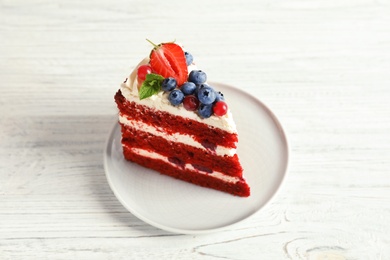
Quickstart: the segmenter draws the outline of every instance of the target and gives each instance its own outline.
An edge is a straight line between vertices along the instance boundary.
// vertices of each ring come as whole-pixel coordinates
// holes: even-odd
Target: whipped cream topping
[[[239,177],[229,176],[224,174],[220,172],[214,171],[211,173],[207,173],[199,170],[195,168],[190,164],[184,164],[184,169],[193,171],[199,173],[199,174],[210,175],[215,178],[228,182],[235,183],[240,181]],[[161,160],[177,168],[183,169],[181,167],[169,161],[167,157],[160,154],[156,153],[146,150],[138,148],[133,148],[128,146],[124,146],[127,148],[131,150],[135,153],[141,156],[153,159]]]
[[[121,91],[123,96],[129,101],[133,101],[143,105],[170,113],[179,116],[195,120],[226,131],[230,133],[237,133],[236,126],[231,113],[230,110],[223,116],[219,117],[214,115],[208,118],[202,118],[195,112],[186,110],[183,106],[183,104],[176,106],[171,105],[168,99],[168,93],[161,91],[157,94],[147,98],[140,100],[139,97],[137,75],[137,70],[139,66],[149,63],[149,58],[145,58],[137,65],[128,78],[125,82],[121,84]],[[197,68],[194,64],[191,64],[188,68],[188,73]]]
[[[153,135],[162,137],[167,140],[172,142],[176,142],[188,145],[197,148],[201,149],[206,151],[207,149],[203,146],[190,135],[177,133],[168,134],[161,128],[156,127],[146,124],[141,121],[130,120],[125,117],[127,116],[119,115],[119,121],[123,124],[141,131],[149,133]],[[236,153],[236,149],[221,146],[217,146],[215,152],[216,155],[221,156],[232,156]]]

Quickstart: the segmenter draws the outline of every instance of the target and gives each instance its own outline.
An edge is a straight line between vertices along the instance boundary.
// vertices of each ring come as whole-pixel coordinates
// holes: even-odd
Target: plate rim
[[[275,190],[266,202],[251,213],[233,223],[214,228],[204,229],[188,229],[176,228],[164,225],[145,217],[136,210],[131,207],[117,190],[108,172],[109,155],[111,150],[112,138],[117,128],[119,128],[118,119],[116,119],[112,124],[105,142],[103,152],[103,160],[105,175],[110,188],[118,200],[127,211],[139,219],[148,224],[155,227],[172,233],[192,235],[212,233],[222,231],[232,227],[252,217],[265,208],[268,207],[277,195],[282,189],[285,184],[286,177],[289,171],[290,161],[290,146],[285,129],[272,110],[263,102],[255,96],[244,90],[224,83],[210,81],[209,85],[219,85],[225,88],[228,88],[233,91],[237,91],[246,96],[254,100],[261,105],[261,106],[272,119],[279,131],[281,139],[285,147],[285,157],[286,155],[285,167],[279,182]]]

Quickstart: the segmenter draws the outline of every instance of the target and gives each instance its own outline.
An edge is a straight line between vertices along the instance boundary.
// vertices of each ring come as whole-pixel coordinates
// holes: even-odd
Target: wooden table
[[[365,0],[295,1],[181,1],[19,1],[0,1],[0,259],[276,259],[390,259],[390,2]],[[212,80],[240,87],[263,101],[277,116],[286,130],[291,148],[290,167],[284,185],[271,204],[248,219],[225,231],[203,235],[185,235],[169,233],[144,223],[126,210],[118,201],[108,185],[103,168],[102,153],[105,141],[117,115],[113,95],[123,80],[150,49],[145,37],[157,42],[176,40],[192,51],[198,63]]]

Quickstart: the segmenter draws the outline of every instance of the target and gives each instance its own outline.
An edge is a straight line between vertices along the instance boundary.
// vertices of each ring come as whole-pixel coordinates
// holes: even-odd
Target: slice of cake
[[[198,185],[244,197],[250,196],[250,189],[242,174],[243,170],[240,164],[236,151],[238,136],[233,118],[223,94],[208,84],[206,73],[197,69],[193,61],[193,56],[177,44],[171,42],[155,45],[149,56],[140,62],[130,75],[122,84],[115,96],[115,100],[119,110],[119,122],[121,126],[123,151],[125,159],[169,176]]]

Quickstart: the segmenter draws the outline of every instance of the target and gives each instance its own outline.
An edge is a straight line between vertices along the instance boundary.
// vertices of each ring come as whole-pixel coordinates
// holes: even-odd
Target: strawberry
[[[183,50],[180,46],[176,44],[171,42],[167,43],[162,43],[158,45],[154,44],[148,40],[148,41],[154,45],[154,47],[150,54],[150,65],[153,72],[162,76],[165,78],[172,77],[176,79],[178,87],[186,82],[188,75],[188,70],[185,55]]]

